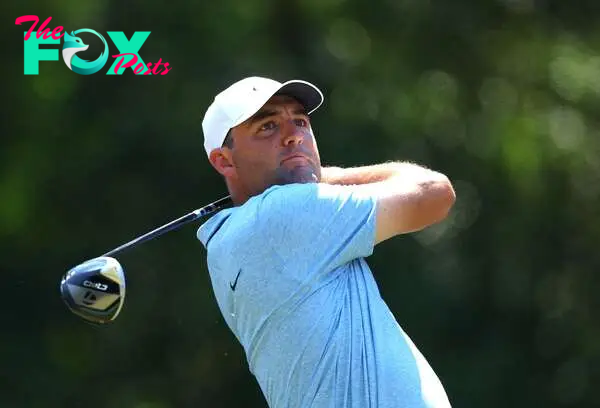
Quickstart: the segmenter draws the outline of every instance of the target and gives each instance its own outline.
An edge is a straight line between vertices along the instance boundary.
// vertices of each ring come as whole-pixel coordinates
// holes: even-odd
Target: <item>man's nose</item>
[[[298,144],[302,144],[305,136],[301,128],[295,124],[294,120],[285,120],[282,126],[283,140],[283,144],[287,146],[288,144],[293,143]]]

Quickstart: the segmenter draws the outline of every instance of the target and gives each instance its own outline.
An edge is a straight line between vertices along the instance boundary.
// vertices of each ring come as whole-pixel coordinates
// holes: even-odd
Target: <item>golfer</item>
[[[454,190],[447,177],[437,172],[409,163],[393,162],[354,168],[322,167],[316,139],[308,116],[323,103],[323,95],[317,87],[305,81],[294,80],[283,83],[260,77],[249,77],[233,84],[218,94],[207,110],[203,122],[204,144],[210,163],[224,179],[234,203],[231,208],[224,209],[199,227],[197,237],[207,249],[207,263],[216,300],[227,324],[245,351],[250,371],[256,378],[269,406],[273,408],[317,407],[388,408],[450,407],[444,388],[426,360],[400,326],[382,298],[365,258],[372,254],[377,244],[397,235],[417,231],[444,219],[455,200]],[[387,272],[402,273],[402,259],[397,259],[398,270]],[[340,149],[345,143],[343,135],[336,135]]]

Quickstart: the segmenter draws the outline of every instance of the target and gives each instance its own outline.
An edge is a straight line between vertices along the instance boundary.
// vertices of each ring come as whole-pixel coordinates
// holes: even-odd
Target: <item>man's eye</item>
[[[296,126],[306,127],[308,124],[307,120],[300,118],[299,119],[295,119]]]
[[[261,131],[270,130],[274,128],[275,126],[275,122],[271,121],[265,123],[258,129]]]

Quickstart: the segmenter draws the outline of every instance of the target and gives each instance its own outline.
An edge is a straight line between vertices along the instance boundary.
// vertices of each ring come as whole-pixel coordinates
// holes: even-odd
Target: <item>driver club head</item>
[[[118,315],[124,303],[126,286],[123,268],[115,258],[102,256],[85,261],[69,270],[63,277],[60,284],[61,297],[71,311],[88,322],[96,324],[104,324],[113,321]]]

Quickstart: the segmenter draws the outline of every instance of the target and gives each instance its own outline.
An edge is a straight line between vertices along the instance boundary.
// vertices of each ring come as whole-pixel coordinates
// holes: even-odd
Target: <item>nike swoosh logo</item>
[[[232,285],[231,281],[230,283],[230,287],[232,291],[235,291],[238,281],[240,275],[242,270],[241,271],[241,267]]]

